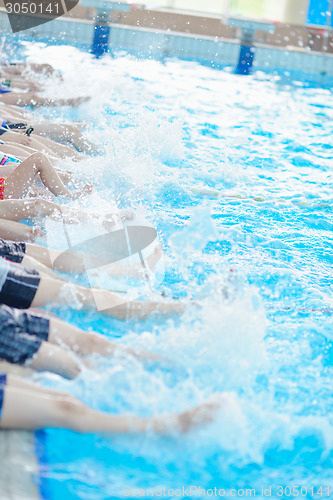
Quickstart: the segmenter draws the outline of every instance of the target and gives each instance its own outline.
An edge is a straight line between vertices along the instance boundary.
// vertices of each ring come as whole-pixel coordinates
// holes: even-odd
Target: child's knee
[[[87,355],[98,352],[101,343],[100,339],[97,335],[86,333],[82,333],[79,337],[79,342],[78,349],[79,351],[83,351],[85,355]]]
[[[77,377],[80,373],[81,369],[78,363],[74,358],[70,357],[69,357],[67,361],[66,365],[63,371],[63,375],[67,378],[69,379],[73,379]]]
[[[40,166],[43,162],[45,158],[45,155],[43,153],[39,152],[34,152],[29,158],[33,161],[34,165]]]
[[[57,399],[55,403],[56,408],[56,412],[61,421],[62,426],[68,428],[81,432],[84,430],[81,423],[82,418],[86,415],[87,408],[84,404],[70,395],[65,395],[60,398],[62,399]]]
[[[71,137],[75,136],[78,132],[78,130],[75,126],[71,125],[66,125],[64,128],[63,132],[67,137]]]

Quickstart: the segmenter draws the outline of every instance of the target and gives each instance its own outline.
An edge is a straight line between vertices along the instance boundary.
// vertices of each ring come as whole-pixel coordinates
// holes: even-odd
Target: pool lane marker
[[[329,314],[333,314],[333,309],[327,308],[308,308],[310,309],[304,308],[299,308],[295,309],[290,306],[275,308],[271,306],[267,308],[273,311],[273,312],[288,311],[299,313],[306,313],[308,314],[312,312],[317,312]]]

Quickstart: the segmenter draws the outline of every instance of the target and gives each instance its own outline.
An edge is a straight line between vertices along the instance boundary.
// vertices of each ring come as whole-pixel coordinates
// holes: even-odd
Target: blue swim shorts
[[[11,261],[7,278],[0,292],[0,304],[5,304],[8,306],[20,309],[26,309],[30,307],[37,291],[40,281],[39,272],[33,269],[27,268],[20,264]]]
[[[1,418],[2,408],[4,396],[4,392],[7,380],[6,374],[4,374],[0,373],[0,420]]]
[[[26,250],[26,246],[24,242],[19,242],[7,241],[0,238],[0,256],[12,262],[21,263],[25,255]]]
[[[48,340],[50,323],[48,319],[29,312],[11,308],[5,305],[0,305],[0,323],[1,327],[0,336],[0,358],[9,362],[22,365],[28,360],[31,359],[41,346],[42,342]]]

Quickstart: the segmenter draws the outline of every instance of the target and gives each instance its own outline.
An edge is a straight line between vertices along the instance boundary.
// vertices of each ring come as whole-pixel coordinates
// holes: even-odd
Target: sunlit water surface
[[[253,488],[260,497],[262,487],[271,488],[271,498],[280,498],[278,486],[303,486],[303,498],[327,498],[327,486],[332,487],[332,352],[333,324],[332,275],[333,99],[331,90],[261,73],[246,78],[200,65],[195,62],[139,60],[125,54],[96,61],[90,55],[71,47],[50,47],[25,44],[24,51],[31,60],[50,62],[64,74],[64,83],[48,82],[46,95],[90,95],[92,100],[76,109],[48,111],[48,116],[94,122],[88,133],[92,140],[106,145],[107,155],[67,165],[95,183],[97,191],[83,202],[87,210],[107,211],[115,207],[140,207],[157,230],[165,252],[164,267],[157,275],[155,288],[171,296],[196,299],[201,307],[190,307],[183,317],[124,323],[92,313],[60,311],[60,317],[119,340],[163,354],[175,363],[174,368],[144,367],[139,362],[96,358],[96,370],[86,370],[72,383],[47,374],[40,379],[46,385],[71,392],[91,406],[111,412],[143,415],[184,410],[219,392],[229,391],[232,404],[212,424],[181,437],[161,438],[153,435],[138,437],[81,436],[69,431],[49,430],[39,434],[37,448],[41,458],[40,472],[43,497],[53,499],[101,499],[122,497],[125,485],[132,489],[162,487],[175,489],[193,485],[204,488]],[[51,224],[48,235],[49,245],[66,248]],[[100,284],[112,288],[116,283],[100,275]],[[236,280],[228,282],[230,266],[236,269]],[[86,227],[85,237],[94,236],[94,228]],[[323,497],[315,494],[322,485]]]

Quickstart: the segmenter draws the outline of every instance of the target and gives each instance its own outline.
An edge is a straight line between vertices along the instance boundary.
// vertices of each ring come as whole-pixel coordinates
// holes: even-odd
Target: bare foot
[[[181,433],[186,433],[195,428],[213,422],[216,418],[217,413],[224,405],[228,405],[228,399],[227,395],[222,394],[217,397],[215,397],[210,400],[192,409],[183,412],[179,414],[165,414],[155,418],[154,421],[154,430],[162,434],[169,434],[172,429]]]
[[[98,145],[91,143],[87,144],[86,145],[86,153],[94,156],[101,156],[106,154],[105,149],[103,146]]]
[[[144,261],[144,266],[140,263],[132,265],[133,267],[128,266],[127,272],[123,271],[129,276],[135,276],[141,278],[149,279],[150,274],[154,272],[157,262],[161,259],[162,253],[162,246],[159,244],[154,250]]]
[[[33,226],[31,230],[30,239],[32,241],[34,241],[40,238],[45,238],[46,236],[46,234],[39,228],[35,226]]]
[[[166,301],[162,302],[156,303],[156,306],[155,311],[151,311],[152,313],[156,312],[156,313],[165,315],[172,314],[183,314],[186,309],[187,305],[185,302],[177,301]]]
[[[73,151],[73,154],[69,157],[75,162],[77,162],[85,159],[88,157],[85,154],[76,152],[77,151]]]
[[[89,96],[82,96],[80,97],[68,99],[69,103],[74,105],[78,105],[85,102],[89,101],[92,98]]]
[[[108,232],[112,232],[113,231],[115,226],[120,223],[120,217],[116,214],[112,214],[114,215],[108,214],[110,215],[105,216],[105,220],[102,221],[102,228]]]
[[[126,210],[121,210],[118,212],[110,213],[105,215],[104,218],[102,225],[105,230],[109,232],[113,230],[115,225],[119,224],[122,221],[128,220],[132,220],[134,218],[135,212],[131,210],[128,210],[124,209]]]
[[[81,129],[86,129],[92,126],[93,124],[93,122],[91,122],[83,120],[84,121],[78,121],[68,122],[67,124],[71,125],[75,125],[77,127]]]
[[[88,182],[83,188],[78,190],[76,198],[81,198],[88,195],[92,193],[94,189],[92,182]]]
[[[184,433],[189,431],[195,427],[201,426],[210,423],[214,421],[219,410],[224,406],[229,404],[229,399],[227,395],[222,394],[217,397],[212,398],[212,400],[204,403],[190,410],[188,410],[178,415],[176,425],[180,432]]]
[[[135,212],[133,210],[129,209],[122,209],[124,210],[120,210],[120,216],[122,221],[127,220],[133,220],[134,216],[135,216]]]
[[[92,183],[87,183],[83,188],[78,190],[73,194],[72,198],[74,199],[81,198],[90,194],[93,192],[94,188]]]
[[[162,255],[162,246],[159,244],[154,250],[152,254],[147,257],[146,261],[147,265],[151,271],[154,271],[156,265],[159,260],[161,259]]]
[[[29,198],[36,197],[42,197],[48,201],[52,202],[53,200],[54,202],[55,197],[51,192],[47,190],[43,187],[35,186],[33,186],[28,190],[27,195]]]
[[[129,347],[125,346],[126,347],[117,345],[117,352],[119,352],[122,354],[133,356],[135,358],[148,364],[152,364],[157,363],[164,360],[165,358],[159,354],[153,353],[140,348],[133,349]]]
[[[49,105],[56,105],[65,106],[67,105],[72,106],[79,105],[91,99],[88,95],[83,97],[59,99],[51,99],[47,100],[42,104]]]

